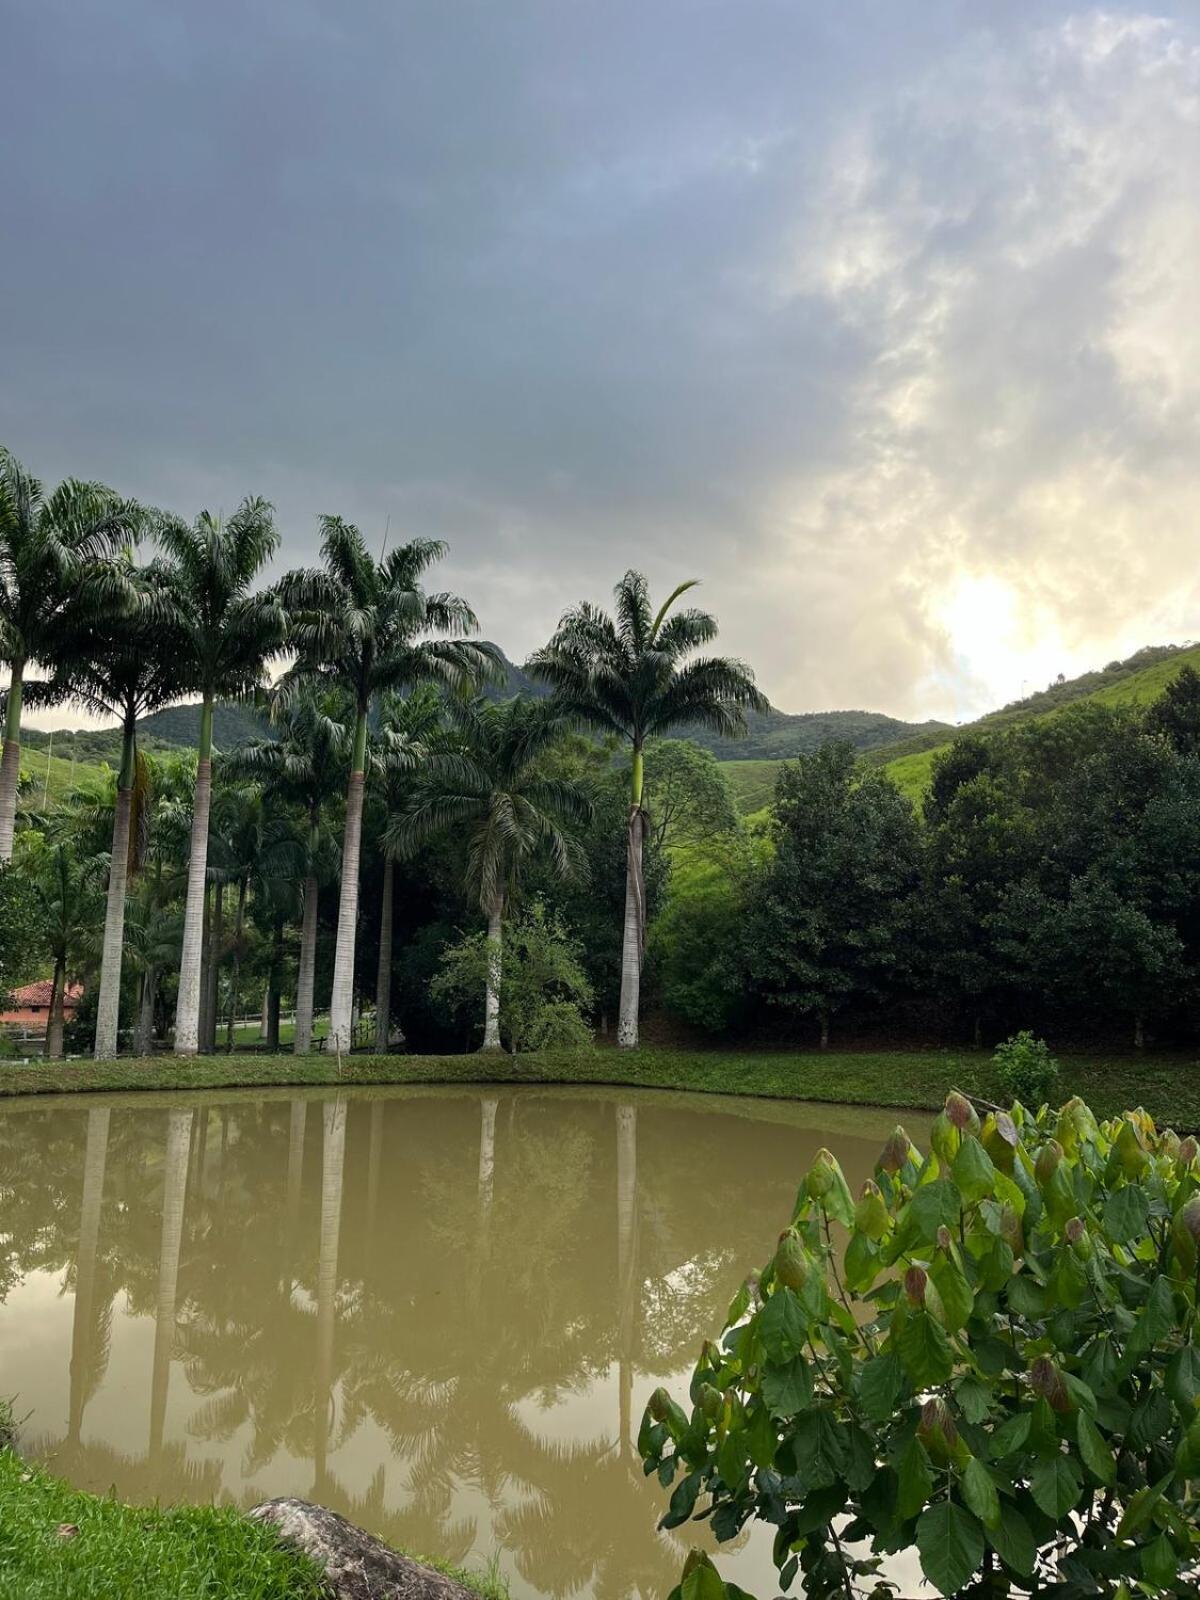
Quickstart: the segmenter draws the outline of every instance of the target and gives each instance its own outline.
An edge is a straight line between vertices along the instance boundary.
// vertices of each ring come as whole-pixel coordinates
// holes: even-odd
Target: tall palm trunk
[[[74,1304],[69,1381],[68,1443],[77,1446],[80,1441],[84,1408],[87,1396],[93,1325],[93,1308],[102,1199],[108,1146],[110,1111],[106,1106],[88,1110]]]
[[[390,855],[385,858],[382,887],[382,903],[380,923],[380,945],[376,997],[376,1029],[375,1052],[379,1054],[388,1053],[390,1038],[393,919],[394,859]]]
[[[309,1053],[312,1043],[313,1009],[319,886],[316,874],[310,873],[304,882],[303,907],[297,984],[294,1052],[299,1055]]]
[[[302,1187],[307,1101],[295,1098],[290,1105],[290,1118],[287,1169],[283,1261],[283,1279],[290,1294],[292,1282],[292,1270],[295,1256]]]
[[[338,1275],[338,1252],[341,1217],[346,1119],[346,1102],[340,1095],[324,1105],[324,1136],[317,1297],[316,1438],[314,1442],[315,1498],[324,1499],[327,1454],[333,1404],[333,1346]]]
[[[245,905],[248,889],[248,878],[243,876],[239,883],[234,939],[229,1002],[226,1032],[226,1053],[233,1053],[235,1039],[235,1025],[240,983],[241,943],[243,934]]]
[[[487,970],[485,1004],[485,1031],[481,1050],[498,1050],[502,1049],[499,1026],[500,1000],[503,966],[502,934],[504,900],[500,898],[489,911],[487,938]]]
[[[152,1054],[154,1031],[154,1015],[158,981],[158,967],[150,964],[143,975],[137,1021],[135,1027],[133,1049],[136,1056],[146,1056]]]
[[[213,883],[213,917],[208,944],[208,964],[205,968],[205,993],[200,1013],[204,1022],[200,1033],[200,1047],[208,1057],[216,1051],[216,1014],[218,1010],[219,978],[221,980],[221,953],[226,941],[226,886],[222,883]]]
[[[626,897],[622,949],[620,998],[617,1037],[618,1048],[635,1048],[638,1044],[640,987],[645,935],[645,890],[643,866],[643,854],[646,820],[642,805],[643,783],[643,758],[641,750],[634,746],[627,851]]]
[[[334,971],[331,1000],[329,1048],[338,1052],[350,1052],[353,1038],[352,1012],[363,804],[364,795],[367,726],[365,710],[360,710],[356,721],[353,758],[348,786]]]
[[[65,958],[60,954],[55,961],[44,1054],[47,1059],[60,1059],[63,1055],[65,970]]]
[[[7,698],[7,710],[3,754],[0,760],[0,863],[12,860],[20,759],[20,723],[23,695],[24,660],[14,659],[11,665],[11,678]]]
[[[178,1280],[193,1113],[189,1111],[169,1112],[165,1159],[159,1270],[152,1369],[149,1454],[150,1464],[157,1465],[161,1458],[169,1383],[170,1362],[175,1333]]]
[[[270,938],[270,967],[267,973],[267,1053],[278,1056],[278,1014],[280,1010],[280,973],[283,967],[283,922],[276,922]]]
[[[206,694],[202,703],[199,753],[190,844],[184,929],[176,1019],[175,1054],[194,1055],[199,1052],[200,976],[203,933],[203,913],[212,789],[211,753],[213,708],[211,695]]]
[[[617,1128],[617,1222],[619,1333],[619,1456],[625,1460],[631,1443],[633,1366],[637,1313],[637,1136],[636,1106],[620,1105],[616,1108]]]
[[[132,801],[135,767],[135,724],[133,716],[127,713],[123,733],[122,761],[114,814],[94,1052],[95,1060],[115,1058],[118,1051],[120,998]]]
[[[384,1122],[385,1104],[382,1099],[373,1099],[370,1112],[365,1216],[363,1234],[363,1278],[367,1279],[375,1265],[376,1227],[378,1219],[380,1182],[384,1144]]]

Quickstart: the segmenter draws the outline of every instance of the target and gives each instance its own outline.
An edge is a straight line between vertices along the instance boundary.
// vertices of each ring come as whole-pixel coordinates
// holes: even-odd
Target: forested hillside
[[[79,763],[118,765],[120,758],[121,738],[118,726],[48,731],[22,726],[21,744],[31,752],[51,749],[53,758],[64,757],[68,766],[73,756]],[[147,752],[196,748],[199,730],[199,705],[193,701],[157,711],[138,720],[138,744]],[[229,750],[270,733],[268,722],[250,705],[219,701],[214,708],[213,742],[218,750]],[[548,691],[505,657],[503,683],[486,687],[488,698],[507,699],[520,692],[542,698]],[[45,770],[33,761],[28,761],[29,772]]]
[[[699,726],[682,730],[684,735],[725,761],[736,760],[791,759],[833,742],[845,742],[862,752],[910,738],[928,739],[934,744],[941,743],[953,730],[950,724],[934,720],[913,724],[876,712],[853,710],[789,714],[773,708],[765,713],[748,713],[746,737],[731,740]]]
[[[987,737],[1061,713],[1066,707],[1087,703],[1111,707],[1147,705],[1157,700],[1185,667],[1200,668],[1200,645],[1146,647],[1124,661],[1112,662],[1103,669],[1050,685],[1046,690],[998,710],[958,729],[957,737],[969,733]],[[881,765],[904,792],[914,799],[928,790],[935,754],[949,748],[949,741],[921,737],[877,749],[866,758],[869,765]]]

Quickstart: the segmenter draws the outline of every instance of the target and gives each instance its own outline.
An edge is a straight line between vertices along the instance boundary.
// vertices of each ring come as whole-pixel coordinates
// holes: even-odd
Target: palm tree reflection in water
[[[865,1175],[887,1129],[866,1116],[822,1126],[803,1108],[727,1111],[710,1102],[520,1088],[479,1091],[306,1091],[201,1102],[27,1107],[0,1112],[0,1191],[13,1258],[0,1261],[0,1321],[21,1316],[23,1279],[49,1272],[75,1292],[60,1301],[64,1336],[6,1342],[6,1387],[67,1399],[59,1422],[47,1403],[25,1432],[75,1482],[145,1500],[229,1498],[242,1505],[275,1493],[313,1494],[393,1541],[459,1561],[501,1550],[517,1596],[666,1594],[678,1575],[678,1544],[654,1530],[664,1497],[641,1473],[635,1442],[638,1414],[651,1387],[689,1369],[701,1339],[716,1328],[746,1266],[764,1258],[793,1197],[795,1178],[823,1142],[835,1142],[852,1182]]]

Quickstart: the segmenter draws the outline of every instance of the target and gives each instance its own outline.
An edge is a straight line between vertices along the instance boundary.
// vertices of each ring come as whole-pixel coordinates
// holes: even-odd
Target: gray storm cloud
[[[637,563],[659,584],[702,575],[727,647],[753,662],[771,698],[789,709],[864,704],[904,714],[966,715],[1019,692],[1023,680],[1200,630],[1192,554],[1200,490],[1200,24],[1191,10],[923,3],[889,8],[663,0],[658,5],[209,3],[2,1],[8,57],[21,64],[0,107],[6,184],[0,438],[46,477],[82,472],[185,512],[263,492],[278,504],[289,565],[312,556],[317,511],[451,540],[445,576],[474,600],[488,632],[518,657],[542,640],[563,607]]]

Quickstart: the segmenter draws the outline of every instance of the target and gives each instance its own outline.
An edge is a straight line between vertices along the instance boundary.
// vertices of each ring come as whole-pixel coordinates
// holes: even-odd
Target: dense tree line
[[[848,747],[831,746],[780,771],[769,858],[745,872],[735,887],[737,971],[720,1021],[728,1028],[761,1028],[765,1012],[787,1033],[799,1022],[823,1039],[833,1026],[980,1039],[1031,1024],[1063,1038],[1105,1035],[1141,1044],[1151,1030],[1160,1038],[1191,1037],[1200,1014],[1200,678],[1186,666],[1148,710],[1115,710],[1089,703],[988,738],[963,736],[939,756],[919,815],[882,774],[858,768]]]
[[[552,887],[587,879],[593,911],[608,883],[612,839],[624,849],[616,1032],[623,1047],[638,1043],[640,984],[655,876],[644,777],[647,741],[687,723],[735,734],[747,709],[766,707],[746,667],[699,651],[718,631],[713,616],[677,603],[693,584],[681,584],[655,609],[644,577],[631,571],[616,585],[613,615],[587,603],[570,610],[531,666],[551,693],[493,704],[481,692],[505,676],[498,650],[478,640],[476,615],[463,597],[425,589],[424,578],[446,551],[440,541],[413,539],[373,557],[360,531],[335,515],[320,518],[321,565],[262,581],[280,542],[270,504],[250,497],[227,520],[203,511],[193,522],[139,506],[99,484],[67,481],[51,494],[6,451],[0,451],[0,658],[10,668],[0,789],[0,865],[15,860],[40,907],[43,953],[54,969],[48,1053],[62,1051],[66,982],[81,971],[96,979],[88,1024],[96,1057],[113,1055],[125,1029],[142,1048],[169,1026],[178,1055],[216,1048],[218,1010],[224,1010],[228,1048],[254,958],[261,965],[266,1043],[278,1043],[281,992],[294,992],[297,1049],[313,1044],[323,917],[337,888],[327,1023],[330,1049],[351,1049],[364,986],[363,866],[380,869],[374,1022],[376,1049],[391,1046],[398,868],[428,875],[444,840],[455,858],[446,920],[471,907],[488,925],[483,1048],[499,1046],[506,917],[537,873]],[[21,707],[69,702],[119,719],[122,757],[110,794],[87,796],[19,831]],[[138,719],[187,696],[198,699],[197,759],[179,796],[180,763],[151,762],[137,747]],[[274,735],[226,758],[213,744],[214,709],[221,699],[256,698],[274,723]],[[612,740],[595,772],[564,769],[560,748],[574,727]],[[586,832],[596,811],[612,831],[593,883]],[[614,809],[609,782],[617,746],[628,754],[626,802]],[[593,985],[581,967],[574,991],[607,1005],[615,984],[608,970]],[[441,897],[421,891],[422,925]]]
[[[73,480],[51,492],[0,451],[0,656],[10,668],[0,792],[0,891],[5,909],[0,981],[51,976],[54,1000],[46,1049],[209,1051],[238,1045],[237,1017],[261,1006],[261,1044],[278,1049],[283,1006],[294,1012],[293,1047],[456,1048],[505,1044],[504,996],[526,1040],[551,1034],[528,1010],[533,973],[547,973],[548,1005],[587,1012],[587,1024],[633,1046],[644,1007],[717,1037],[829,1040],[864,1033],[982,1041],[1028,1025],[1067,1036],[1190,1037],[1200,1014],[1200,678],[1186,666],[1150,708],[1113,710],[1092,701],[989,734],[960,736],[935,762],[930,790],[918,810],[847,744],[833,742],[781,768],[769,823],[748,827],[711,752],[670,735],[699,726],[729,737],[766,706],[742,664],[705,653],[718,625],[678,588],[657,608],[637,572],[617,584],[612,614],[587,602],[571,609],[528,667],[545,693],[496,698],[504,666],[463,598],[424,587],[444,547],[416,539],[373,556],[359,530],[334,516],[320,519],[321,565],[264,581],[280,541],[269,505],[249,498],[227,520],[203,513],[190,524]],[[20,779],[21,707],[68,702],[117,721],[121,744],[116,770],[57,804]],[[138,747],[139,720],[170,704],[196,719],[197,754],[152,754]],[[213,742],[215,707],[239,698],[259,735],[226,752]],[[66,1026],[64,993],[80,977],[88,990],[77,1020]],[[461,1004],[468,972],[478,972],[479,1006]]]

